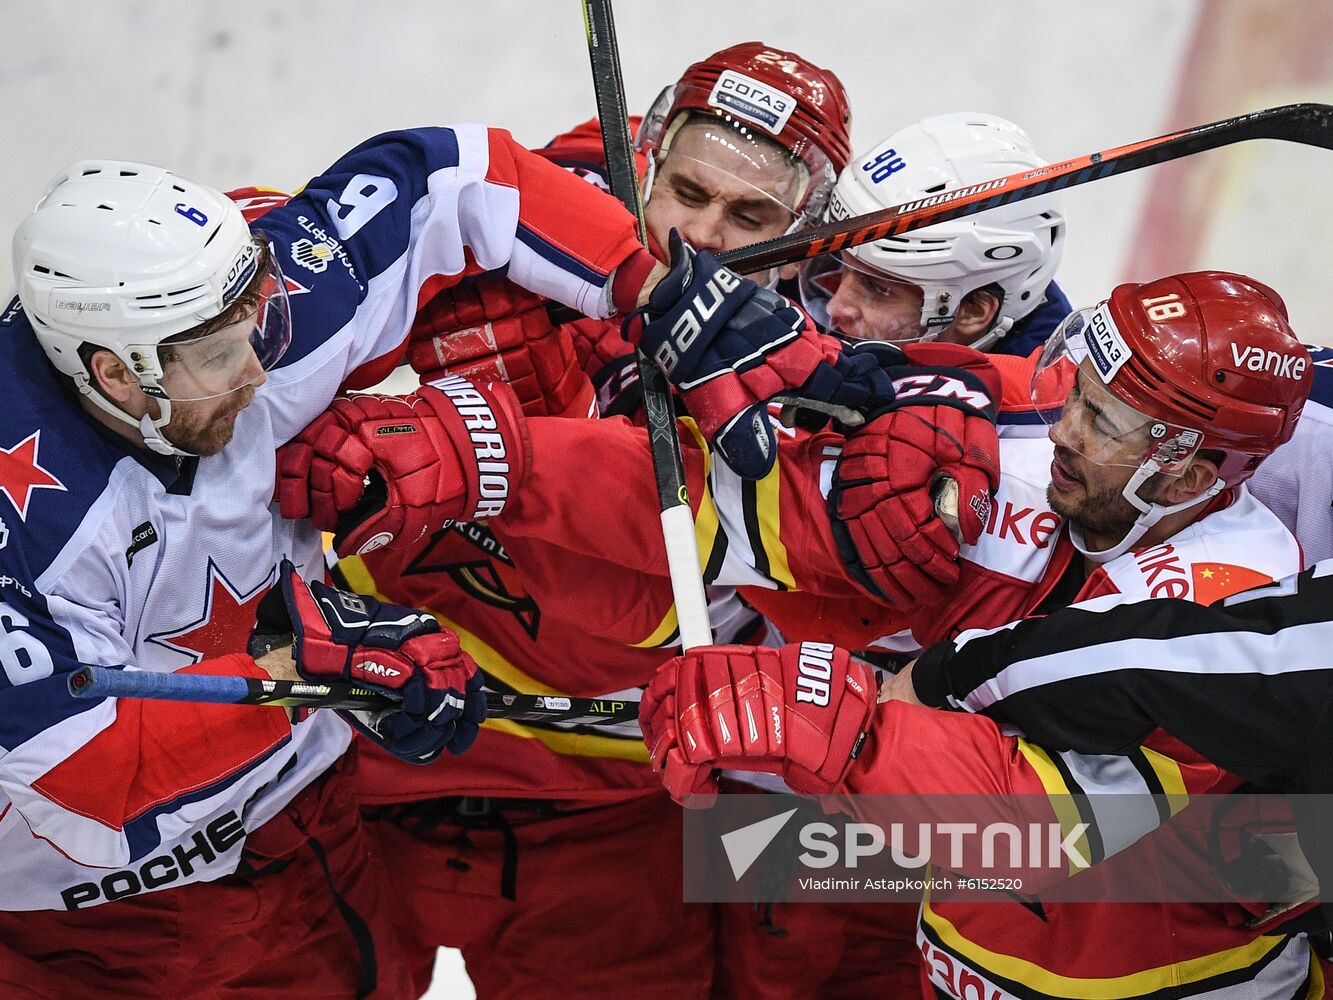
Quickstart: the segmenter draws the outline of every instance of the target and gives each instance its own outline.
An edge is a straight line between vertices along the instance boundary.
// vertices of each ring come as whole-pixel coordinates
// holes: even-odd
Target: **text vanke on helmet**
[[[1085,554],[1102,562],[1126,551],[1163,516],[1201,504],[1223,489],[1245,482],[1269,454],[1292,436],[1313,382],[1312,359],[1289,325],[1285,304],[1274,290],[1251,278],[1230,272],[1208,271],[1180,274],[1142,284],[1123,284],[1099,305],[1078,310],[1064,320],[1046,344],[1033,374],[1033,398],[1048,400],[1078,380],[1078,403],[1067,402],[1063,409],[1079,408],[1070,425],[1084,456],[1097,463],[1133,467],[1122,496],[1141,513],[1130,533],[1110,550],[1089,551],[1073,524],[1070,536]],[[1179,475],[1203,449],[1220,453],[1217,481],[1200,495],[1168,507],[1140,496],[1140,489],[1154,474]],[[1042,409],[1043,418],[1053,422],[1064,419],[1063,410]]]

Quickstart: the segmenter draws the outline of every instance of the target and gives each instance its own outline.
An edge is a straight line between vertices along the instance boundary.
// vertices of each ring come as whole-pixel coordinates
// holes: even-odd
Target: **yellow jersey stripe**
[[[776,463],[767,476],[757,482],[755,491],[756,513],[759,525],[760,542],[768,560],[768,577],[790,590],[796,589],[796,584],[789,565],[788,553],[781,539],[781,512],[780,505],[781,485],[780,464]]]
[[[698,507],[695,517],[696,548],[700,554],[701,565],[706,562],[716,543],[720,527],[720,523],[710,490],[706,486],[698,500]],[[704,482],[708,483],[712,467],[712,455],[702,434],[693,420],[688,418],[681,418],[677,421],[678,427],[686,429],[703,455],[704,465]]]
[[[1176,815],[1189,801],[1189,797],[1179,763],[1167,756],[1146,747],[1141,747],[1143,755],[1157,777],[1168,802],[1172,817]]]
[[[1053,810],[1063,832],[1067,834],[1084,821],[1072,796],[1078,791],[1068,786],[1060,770],[1054,763],[1045,749],[1019,737],[1017,741],[1019,750],[1037,775],[1051,802]],[[1092,859],[1091,848],[1086,834],[1079,837],[1074,846],[1082,857]],[[1083,869],[1070,857],[1069,862],[1069,874],[1076,874]]]
[[[665,645],[678,632],[678,622],[676,609],[674,603],[669,609],[662,621],[650,636],[643,640],[632,644],[634,648],[657,648]]]
[[[551,729],[542,729],[503,719],[490,719],[483,724],[486,728],[518,737],[538,740],[553,752],[565,756],[582,756],[621,760],[633,763],[649,765],[648,749],[641,740],[616,739],[593,734]]]
[[[964,938],[952,923],[933,909],[928,895],[923,904],[922,920],[947,948],[981,973],[986,971],[1024,985],[1044,995],[1072,1000],[1115,1000],[1141,996],[1173,987],[1202,983],[1212,978],[1232,974],[1260,963],[1274,950],[1285,946],[1288,939],[1283,935],[1264,935],[1231,949],[1118,977],[1086,979],[1060,975],[1029,961],[985,949]]]
[[[554,752],[564,755],[616,759],[647,764],[649,759],[647,748],[640,740],[569,731],[531,727],[510,720],[487,719],[482,726],[517,736],[538,739]],[[501,683],[519,692],[559,696],[565,693],[525,673],[478,636],[430,608],[422,608],[458,635],[461,647],[475,659],[480,669]],[[361,558],[353,556],[340,561],[339,568],[350,587],[358,592],[368,594],[382,600],[390,600],[376,589],[374,580]]]

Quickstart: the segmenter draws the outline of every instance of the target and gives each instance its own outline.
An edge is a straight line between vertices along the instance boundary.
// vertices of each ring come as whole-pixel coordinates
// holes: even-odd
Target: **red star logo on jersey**
[[[201,616],[189,624],[175,630],[153,634],[147,640],[188,655],[192,664],[216,657],[245,651],[249,635],[255,624],[259,602],[272,584],[274,576],[272,570],[259,585],[248,593],[241,594],[210,558],[205,583],[204,606]]]
[[[32,490],[45,488],[66,491],[66,485],[39,464],[38,457],[40,434],[40,429],[11,449],[0,447],[0,488],[15,508],[21,520],[25,520]]]

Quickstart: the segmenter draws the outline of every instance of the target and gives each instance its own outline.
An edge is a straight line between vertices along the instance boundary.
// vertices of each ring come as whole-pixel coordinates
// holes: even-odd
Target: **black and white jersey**
[[[1138,746],[1146,734],[1159,726],[1225,769],[1268,787],[1309,792],[1333,791],[1333,722],[1326,709],[1333,696],[1333,559],[1303,572],[1207,606],[1174,599],[1127,603],[1123,595],[1110,595],[995,630],[967,632],[922,654],[913,671],[914,688],[923,702],[979,712],[1020,728],[1029,738],[1055,749],[1091,753],[1120,753]]]

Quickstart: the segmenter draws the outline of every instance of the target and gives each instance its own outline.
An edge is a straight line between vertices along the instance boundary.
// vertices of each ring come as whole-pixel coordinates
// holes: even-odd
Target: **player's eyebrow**
[[[671,184],[689,193],[712,198],[713,194],[710,190],[694,179],[683,174],[673,173],[670,177]]]

